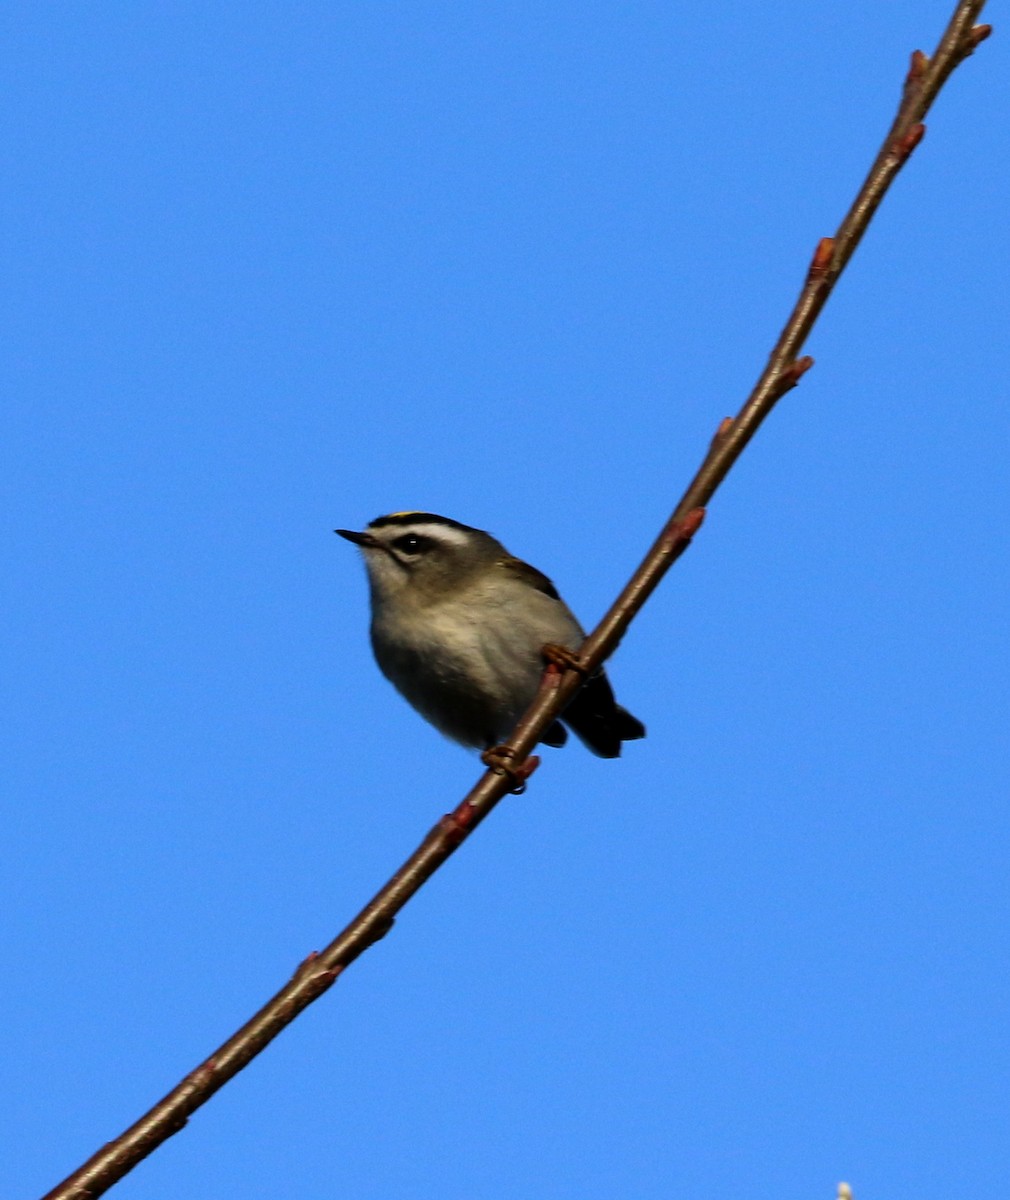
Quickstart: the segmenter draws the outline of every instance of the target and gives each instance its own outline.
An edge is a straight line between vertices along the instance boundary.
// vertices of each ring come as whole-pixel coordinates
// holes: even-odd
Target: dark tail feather
[[[601,757],[611,758],[620,757],[622,742],[643,738],[646,732],[643,724],[615,701],[614,694],[605,674],[602,671],[588,680],[562,715],[562,719],[591,751]]]
[[[540,738],[541,743],[553,747],[559,747],[564,746],[567,740],[567,731],[558,721],[554,721]]]

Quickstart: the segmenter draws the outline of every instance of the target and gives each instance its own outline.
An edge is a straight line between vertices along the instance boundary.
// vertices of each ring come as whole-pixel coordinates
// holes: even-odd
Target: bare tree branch
[[[453,812],[442,818],[410,858],[326,949],[303,962],[291,980],[246,1024],[130,1128],[102,1148],[42,1200],[82,1200],[100,1195],[184,1125],[188,1117],[239,1071],[308,1005],[317,999],[361,953],[389,931],[397,913],[509,791],[531,774],[540,760],[529,756],[540,736],[568,704],[588,673],[596,669],[613,652],[628,626],[674,562],[684,552],[704,518],[704,508],[776,402],[800,381],[813,359],[796,357],[891,183],[923,136],[922,120],[951,72],[990,34],[990,26],[974,25],[985,0],[960,0],[931,60],[918,51],[914,52],[897,114],[865,181],[834,237],[820,240],[797,301],[759,379],[737,416],[723,420],[697,473],[643,561],[603,619],[582,645],[577,668],[548,667],[537,697],[508,740],[517,765],[511,777],[488,770]],[[847,1185],[839,1185],[839,1197],[849,1195]]]

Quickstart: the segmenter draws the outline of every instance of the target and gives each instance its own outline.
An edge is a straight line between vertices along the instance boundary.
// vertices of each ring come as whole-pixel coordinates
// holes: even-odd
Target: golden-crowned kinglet
[[[340,529],[335,532],[362,548],[370,584],[372,648],[380,669],[415,709],[445,735],[465,745],[486,751],[506,738],[536,694],[545,666],[542,649],[549,643],[576,651],[584,639],[584,633],[546,575],[512,556],[486,532],[431,513],[405,512],[376,518],[362,533]],[[602,668],[589,679],[560,718],[597,756],[618,757],[622,741],[643,738],[645,726],[618,704]],[[556,720],[541,738],[547,745],[562,746],[568,734]]]

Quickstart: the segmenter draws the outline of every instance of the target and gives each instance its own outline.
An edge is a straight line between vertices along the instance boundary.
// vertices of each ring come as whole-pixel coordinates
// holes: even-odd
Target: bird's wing
[[[553,599],[557,600],[561,599],[555,587],[550,579],[537,569],[522,560],[509,556],[500,560],[499,565],[513,577],[518,579]]]

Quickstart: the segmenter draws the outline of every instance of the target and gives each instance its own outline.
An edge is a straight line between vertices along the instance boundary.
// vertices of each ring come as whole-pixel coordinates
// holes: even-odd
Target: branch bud
[[[823,237],[819,242],[812,259],[808,273],[808,282],[822,278],[828,273],[834,255],[835,241],[833,237]]]
[[[919,123],[910,127],[906,134],[894,143],[891,151],[898,160],[902,162],[907,159],[923,138],[926,128],[924,124]]]
[[[968,36],[969,53],[971,53],[980,43],[988,38],[992,32],[992,26],[988,24],[982,24],[973,27]]]
[[[920,50],[917,49],[912,52],[909,70],[905,82],[907,86],[920,81],[924,75],[929,64],[929,58]]]
[[[719,446],[726,438],[734,426],[734,418],[730,417],[725,417],[720,423],[710,445],[713,449]]]
[[[796,360],[783,370],[779,377],[776,393],[781,395],[796,386],[802,377],[814,364],[814,359],[810,356],[804,356]]]

